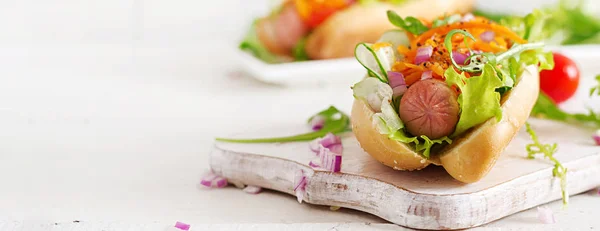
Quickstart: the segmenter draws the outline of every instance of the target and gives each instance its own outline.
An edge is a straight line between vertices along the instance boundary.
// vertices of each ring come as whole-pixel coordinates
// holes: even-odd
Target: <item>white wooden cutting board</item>
[[[341,174],[314,170],[307,165],[314,155],[310,150],[307,142],[300,142],[265,144],[245,144],[216,142],[211,153],[210,164],[214,172],[233,181],[237,181],[249,185],[254,185],[294,195],[294,178],[297,171],[302,168],[308,178],[304,203],[350,208],[370,213],[402,226],[421,229],[460,229],[482,225],[520,211],[561,198],[560,183],[552,174],[553,164],[541,157],[534,160],[526,158],[525,145],[532,141],[523,129],[509,145],[490,173],[477,183],[467,184],[456,181],[445,172],[443,168],[431,165],[424,170],[411,172],[399,171],[382,165],[363,151],[350,132],[342,138],[344,149]],[[600,185],[600,146],[596,146],[591,137],[592,130],[585,129],[551,121],[530,119],[532,126],[543,143],[558,142],[559,150],[555,155],[568,169],[568,191],[572,195],[586,191]],[[296,134],[307,131],[306,125],[299,124],[234,135],[233,137],[248,138]]]

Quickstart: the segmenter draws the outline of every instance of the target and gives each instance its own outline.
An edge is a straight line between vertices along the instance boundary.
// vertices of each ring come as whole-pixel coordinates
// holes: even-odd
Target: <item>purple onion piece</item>
[[[328,149],[332,152],[338,154],[342,154],[343,152],[343,148],[342,144],[333,144],[335,145],[331,145]]]
[[[187,231],[190,229],[190,225],[182,222],[177,221],[174,227],[180,230]]]
[[[324,117],[320,115],[316,115],[311,119],[309,123],[313,131],[317,131],[323,128],[325,122],[325,118]]]
[[[401,85],[406,85],[405,80],[405,79],[402,73],[399,72],[389,71],[386,73],[388,74],[389,84],[391,88],[394,88]]]
[[[489,42],[493,41],[495,37],[495,33],[492,31],[486,31],[482,33],[479,36],[480,39],[485,42]]]
[[[407,86],[406,85],[402,85],[397,87],[396,87],[392,89],[393,91],[393,98],[395,98],[401,96],[406,92],[407,88]]]
[[[596,145],[600,145],[600,135],[596,134],[591,137],[594,139],[594,140],[596,144]]]
[[[429,61],[432,55],[433,51],[433,47],[426,45],[428,46],[423,46],[418,48],[417,51],[417,53],[414,60],[417,65],[422,63],[425,62]]]
[[[218,188],[222,188],[227,186],[227,183],[228,185],[227,179],[226,179],[222,177],[217,177],[216,181],[214,181],[215,185],[214,186]]]
[[[468,57],[468,55],[464,54],[461,53],[456,51],[452,51],[452,56],[456,63],[462,65],[464,65]]]
[[[212,173],[209,173],[202,177],[200,184],[207,187],[212,187],[213,183],[217,178],[218,176]]]
[[[333,145],[336,144],[341,144],[341,140],[340,137],[337,136],[332,133],[328,133],[321,139],[320,143],[323,147],[328,148]]]

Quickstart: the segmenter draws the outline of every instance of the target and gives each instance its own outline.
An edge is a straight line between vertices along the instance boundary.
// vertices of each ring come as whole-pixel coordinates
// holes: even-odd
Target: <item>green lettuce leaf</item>
[[[531,50],[522,52],[519,57],[520,59],[519,61],[526,66],[531,65],[539,65],[538,69],[541,71],[542,70],[552,70],[554,67],[554,62],[553,55],[551,51],[544,51],[541,49],[537,49],[535,50]]]
[[[389,115],[385,116],[385,112],[376,114],[373,118],[373,122],[377,125],[378,131],[382,134],[388,135],[389,139],[399,142],[404,143],[414,148],[416,152],[420,153],[424,157],[428,159],[430,156],[432,147],[437,144],[443,144],[444,142],[451,145],[452,140],[446,136],[438,139],[432,140],[424,135],[418,137],[410,136],[404,131],[402,122],[394,111],[392,106],[388,104],[396,118],[388,121],[388,118],[393,118]],[[397,129],[399,124],[402,128]]]
[[[461,109],[461,115],[456,127],[455,132],[450,136],[453,137],[459,135],[471,128],[480,124],[495,116],[499,121],[502,116],[502,111],[500,105],[500,94],[494,90],[503,86],[503,82],[498,78],[493,66],[489,63],[484,66],[482,75],[468,78],[463,74],[459,74],[452,68],[448,68],[445,73],[446,81],[449,86],[456,86],[460,89],[461,93],[457,99]]]
[[[527,39],[534,41],[539,41],[543,40],[548,44],[560,44],[564,45],[583,44],[600,44],[600,17],[586,12],[583,5],[583,1],[578,1],[560,0],[557,4],[538,10],[527,16],[523,17],[507,14],[500,14],[478,10],[474,11],[475,15],[482,16],[503,24]]]
[[[297,61],[305,61],[310,59],[305,49],[306,41],[306,37],[304,37],[295,45],[292,51],[293,56],[296,62]]]
[[[530,42],[535,42],[542,41],[550,37],[549,32],[544,30],[545,25],[550,16],[546,13],[542,11],[538,10],[534,10],[533,12],[523,17],[516,16],[512,16],[504,18],[500,20],[500,24],[507,27],[516,33],[521,37],[526,40]]]
[[[254,56],[263,61],[267,63],[279,63],[289,60],[284,57],[279,56],[271,53],[260,41],[256,32],[256,27],[257,19],[252,25],[243,41],[239,44],[239,49],[251,52]]]
[[[430,29],[428,27],[422,24],[420,20],[414,17],[409,16],[404,19],[401,17],[396,13],[394,11],[388,10],[387,13],[388,19],[392,24],[409,32],[415,35],[419,35]]]

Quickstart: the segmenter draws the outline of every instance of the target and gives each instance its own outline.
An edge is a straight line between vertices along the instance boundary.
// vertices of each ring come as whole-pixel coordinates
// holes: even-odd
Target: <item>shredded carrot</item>
[[[432,29],[423,33],[413,40],[411,46],[415,46],[419,43],[431,37],[436,34],[446,34],[452,30],[457,29],[482,28],[494,31],[498,35],[503,35],[508,38],[520,43],[526,43],[526,41],[520,37],[515,33],[507,28],[490,22],[490,23],[479,22],[475,21],[476,22],[461,22],[435,28]]]
[[[422,74],[422,72],[415,72],[405,77],[405,81],[407,85],[410,85],[414,83],[420,79]]]
[[[434,73],[438,75],[443,76],[444,74],[444,69],[437,63],[435,63],[431,68],[433,72]]]
[[[407,35],[410,42],[410,46],[399,45],[396,49],[403,56],[403,60],[393,63],[392,70],[403,74],[408,86],[419,80],[425,71],[431,71],[433,78],[442,80],[445,79],[444,75],[446,68],[454,68],[458,71],[452,64],[450,55],[444,44],[445,37],[450,30],[459,29],[467,31],[476,38],[475,41],[470,41],[464,43],[464,34],[454,34],[452,38],[452,52],[457,52],[461,54],[468,54],[469,50],[476,50],[495,53],[506,51],[512,45],[512,41],[520,43],[527,43],[527,41],[521,38],[506,27],[491,22],[487,19],[480,17],[474,17],[476,18],[468,22],[459,22],[452,24],[431,29],[417,36],[407,32]],[[414,64],[418,49],[424,46],[429,46],[433,48],[432,54],[429,61],[418,64]],[[494,40],[487,42],[480,39],[481,34],[487,31],[494,31]],[[388,43],[376,43],[373,48],[377,49],[381,47],[391,45]],[[423,21],[426,26],[431,27],[431,21]],[[467,78],[471,77],[471,73],[462,72]]]

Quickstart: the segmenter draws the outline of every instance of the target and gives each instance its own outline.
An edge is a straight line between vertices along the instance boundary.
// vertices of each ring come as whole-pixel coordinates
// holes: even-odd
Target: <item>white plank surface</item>
[[[346,111],[351,107],[351,98],[342,96],[351,94],[347,84],[309,87],[287,88],[260,83],[239,73],[233,50],[249,19],[265,7],[257,1],[202,1],[118,0],[90,1],[56,0],[4,1],[0,10],[0,171],[0,219],[2,223],[29,224],[37,230],[92,230],[96,227],[112,227],[116,230],[142,230],[146,227],[164,228],[179,220],[195,225],[229,224],[234,228],[255,229],[266,223],[327,223],[362,222],[381,223],[385,221],[372,215],[345,209],[335,212],[320,206],[298,205],[293,197],[279,193],[265,192],[258,195],[248,195],[237,189],[209,190],[196,188],[199,178],[208,167],[208,153],[213,143],[213,137],[266,126],[305,120],[313,113],[333,104]],[[573,197],[568,210],[561,211],[559,202],[550,204],[557,213],[557,225],[542,225],[537,222],[534,209],[517,214],[487,225],[492,228],[561,229],[600,229],[600,220],[596,219],[600,200],[588,194]],[[593,74],[600,71],[592,62],[583,74],[589,84]],[[587,101],[573,101],[564,106],[578,111]],[[57,229],[46,224],[60,223]],[[582,88],[580,95],[584,98],[587,90]],[[2,230],[15,230],[5,225]]]
[[[299,142],[256,144],[217,142],[211,154],[210,166],[215,173],[237,182],[264,187],[293,195],[295,175],[301,168],[307,178],[306,193],[304,199],[307,203],[351,208],[371,213],[397,224],[411,228],[424,229],[459,229],[479,226],[514,213],[561,198],[560,182],[552,174],[553,164],[543,161],[533,161],[526,158],[525,145],[532,142],[529,136],[523,129],[509,145],[489,174],[480,181],[472,184],[463,184],[453,179],[440,167],[432,166],[420,171],[397,171],[381,164],[362,150],[352,134],[347,134],[341,139],[344,149],[341,173],[334,174],[309,168],[308,163],[315,157],[309,148],[309,142]],[[567,189],[574,195],[591,189],[600,184],[600,148],[591,140],[589,134],[594,131],[551,121],[529,119],[542,142],[555,142],[561,147],[555,155],[569,171],[567,175]],[[280,131],[295,131],[298,135],[308,129],[305,124],[303,128],[289,128],[285,127],[265,128],[258,131],[235,135],[242,138],[272,137],[282,135]]]

